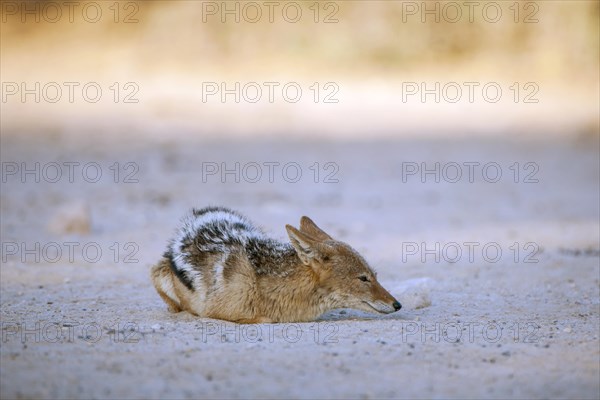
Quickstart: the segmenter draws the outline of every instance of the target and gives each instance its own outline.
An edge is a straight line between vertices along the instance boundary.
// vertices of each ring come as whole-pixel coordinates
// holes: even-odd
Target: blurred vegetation
[[[60,56],[62,60],[81,61],[97,55],[96,62],[105,67],[112,62],[127,63],[133,68],[151,71],[178,68],[182,72],[208,68],[227,70],[245,68],[271,72],[285,69],[334,71],[338,73],[362,71],[393,72],[399,70],[439,68],[455,65],[471,65],[474,70],[514,68],[564,78],[576,70],[588,73],[597,73],[600,46],[598,29],[600,8],[599,1],[518,1],[519,22],[514,21],[515,1],[500,1],[503,17],[496,23],[485,21],[481,11],[488,2],[482,1],[473,14],[474,22],[469,22],[466,7],[461,6],[462,18],[454,23],[443,17],[441,10],[452,3],[461,5],[465,2],[427,2],[426,7],[440,7],[440,22],[435,22],[435,15],[427,15],[425,24],[421,20],[421,10],[409,15],[407,7],[422,7],[423,2],[381,1],[335,1],[337,23],[314,23],[314,1],[300,2],[304,16],[296,23],[285,22],[281,10],[287,2],[280,2],[274,14],[274,22],[269,22],[265,6],[261,20],[255,23],[242,19],[236,24],[232,15],[227,16],[227,23],[222,23],[220,14],[208,15],[201,1],[160,1],[136,2],[140,9],[134,13],[138,23],[115,23],[108,7],[114,2],[101,2],[105,15],[97,24],[86,23],[77,12],[72,23],[64,16],[59,23],[33,22],[21,23],[18,16],[2,14],[2,48],[5,55],[38,49],[51,57]],[[319,5],[321,20],[335,9],[321,1]],[[123,9],[129,2],[121,2],[121,19],[132,9]],[[529,15],[538,22],[529,24],[522,21]],[[238,2],[238,7],[245,7],[248,2]],[[228,2],[228,7],[234,8],[236,2]],[[35,2],[27,2],[27,7],[34,7]],[[219,7],[223,2],[211,2]]]

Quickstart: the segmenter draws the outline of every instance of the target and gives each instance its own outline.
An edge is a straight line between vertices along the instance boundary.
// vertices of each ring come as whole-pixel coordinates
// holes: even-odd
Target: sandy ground
[[[600,398],[599,166],[598,142],[589,135],[575,139],[509,140],[501,137],[452,141],[442,139],[350,142],[273,140],[234,143],[168,134],[142,140],[118,131],[113,138],[101,132],[72,135],[10,135],[2,133],[1,239],[1,398],[559,398]],[[170,314],[150,284],[149,269],[160,256],[181,215],[191,207],[213,204],[238,208],[274,236],[285,240],[284,223],[297,224],[302,215],[308,215],[333,234],[359,249],[379,273],[379,281],[405,305],[401,311],[384,317],[339,309],[313,323],[242,326],[194,317],[186,313]],[[440,162],[440,183],[431,175],[405,175],[413,166],[433,168]],[[232,169],[240,162],[240,176],[212,174],[214,167]],[[22,168],[34,169],[39,162],[39,184],[34,173],[21,176]],[[462,166],[462,178],[453,184],[455,163]],[[479,162],[469,183],[468,162]],[[60,163],[62,175],[58,181],[54,163]],[[70,218],[80,225],[62,226]],[[493,163],[482,177],[482,166]],[[262,168],[258,180],[255,162]],[[494,182],[498,168],[503,175]],[[74,168],[71,180],[68,165]]]

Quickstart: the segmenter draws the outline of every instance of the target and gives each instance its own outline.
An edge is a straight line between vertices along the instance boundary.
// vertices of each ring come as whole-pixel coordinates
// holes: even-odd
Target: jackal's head
[[[335,240],[321,229],[308,217],[304,216],[301,220],[300,230],[286,224],[286,228],[291,242],[303,264],[310,267],[318,278],[320,290],[324,300],[333,308],[352,308],[370,312],[391,313],[399,310],[401,306],[399,302],[378,283],[375,273],[361,255],[351,247],[345,243]]]

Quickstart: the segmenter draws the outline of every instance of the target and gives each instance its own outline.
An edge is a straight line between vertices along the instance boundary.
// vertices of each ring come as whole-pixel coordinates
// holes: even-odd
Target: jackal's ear
[[[299,257],[304,264],[309,265],[311,260],[317,257],[318,250],[319,240],[316,239],[304,233],[289,225],[286,225],[286,229],[292,245],[296,251]]]
[[[300,231],[309,235],[321,241],[329,240],[333,240],[331,236],[330,236],[320,228],[307,216],[303,216],[300,221]]]

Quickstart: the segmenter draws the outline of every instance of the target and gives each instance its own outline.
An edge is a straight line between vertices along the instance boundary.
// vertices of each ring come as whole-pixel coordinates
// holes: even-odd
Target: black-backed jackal
[[[291,243],[282,243],[268,237],[243,216],[229,209],[218,207],[194,210],[184,218],[175,238],[171,241],[163,258],[152,270],[152,280],[160,296],[174,312],[185,310],[199,316],[245,323],[310,321],[327,311],[338,308],[351,308],[372,312],[391,313],[401,309],[401,304],[379,284],[375,274],[363,257],[348,245],[332,238],[307,217],[302,217],[299,230],[289,225],[285,226]]]

